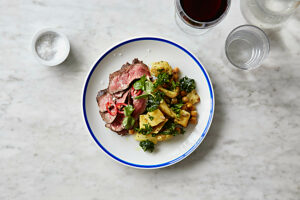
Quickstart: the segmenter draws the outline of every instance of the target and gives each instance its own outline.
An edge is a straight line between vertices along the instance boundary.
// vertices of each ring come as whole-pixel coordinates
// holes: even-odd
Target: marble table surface
[[[231,10],[223,22],[205,35],[195,37],[184,33],[175,25],[173,1],[147,0],[143,1],[135,0],[126,1],[118,0],[62,0],[58,1],[44,0],[0,0],[0,131],[0,200],[56,200],[145,199],[199,199],[300,200],[300,21],[300,10],[284,26],[281,30],[268,33],[271,44],[271,52],[261,67],[251,72],[240,71],[232,68],[224,56],[224,42],[229,32],[237,26],[246,23],[240,12],[239,1],[232,1]],[[92,139],[82,119],[81,100],[82,87],[87,73],[96,59],[110,46],[130,36],[161,36],[179,42],[191,50],[201,61],[210,75],[214,86],[216,101],[216,108],[213,123],[207,137],[196,151],[183,161],[167,168],[155,170],[138,170],[118,164],[105,155]],[[31,39],[34,33],[44,27],[54,27],[67,35],[71,43],[71,54],[62,65],[54,67],[41,66],[33,56],[30,49]]]

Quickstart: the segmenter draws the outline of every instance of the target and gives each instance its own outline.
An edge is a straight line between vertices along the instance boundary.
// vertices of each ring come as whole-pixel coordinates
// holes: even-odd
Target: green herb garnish
[[[174,121],[170,120],[163,126],[161,133],[160,131],[159,134],[166,135],[172,135],[174,136],[180,134],[184,134],[184,131],[182,127],[177,125],[176,127],[176,123]],[[179,128],[180,131],[177,130]],[[176,128],[177,126],[177,129]]]
[[[133,106],[132,105],[128,105],[124,107],[124,112],[125,118],[123,120],[122,124],[125,128],[126,129],[128,130],[129,129],[134,125],[135,121],[135,120],[131,115],[134,110]]]
[[[146,140],[145,141],[141,141],[140,144],[139,144],[141,148],[145,151],[153,152],[154,148],[154,143],[152,141]]]
[[[149,118],[151,121],[155,118],[153,116],[149,115]]]
[[[169,89],[172,91],[174,91],[176,88],[177,87],[181,84],[178,82],[173,81],[175,80],[171,80],[171,85]]]
[[[157,109],[162,99],[164,98],[165,94],[163,92],[159,91],[156,92],[152,95],[149,96],[147,106],[147,111],[150,112],[151,112]]]
[[[148,81],[145,75],[143,76],[139,79],[139,80],[135,82],[133,86],[135,90],[141,90],[145,92],[143,94],[136,97],[134,98],[136,99],[147,98],[150,94],[151,96],[151,92],[153,92],[154,87],[153,83],[149,80]]]
[[[145,88],[145,83],[147,79],[145,75],[143,75],[140,79],[135,82],[133,86],[135,90],[143,90],[144,92]]]
[[[180,115],[181,107],[185,104],[182,103],[178,103],[180,104],[173,104],[171,107],[172,110],[176,113],[176,117],[178,117],[179,119]]]
[[[192,91],[192,90],[196,88],[195,81],[194,79],[191,79],[185,76],[186,77],[181,78],[179,82],[180,82],[180,89],[186,91],[188,93]]]
[[[155,83],[154,84],[154,88],[158,88],[157,87],[164,84],[165,83],[169,83],[170,81],[170,76],[169,74],[164,72],[165,73],[160,73],[157,78]]]
[[[153,129],[152,128],[150,125],[151,124],[144,124],[144,128],[136,128],[135,130],[139,133],[144,134],[142,135],[147,135],[151,133]]]
[[[130,116],[134,110],[134,107],[132,105],[128,105],[124,107],[124,115],[126,116]]]

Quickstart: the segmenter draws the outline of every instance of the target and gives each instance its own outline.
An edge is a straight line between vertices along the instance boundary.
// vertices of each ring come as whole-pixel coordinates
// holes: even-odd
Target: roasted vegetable
[[[156,137],[152,136],[152,134],[144,135],[140,133],[136,133],[135,136],[135,140],[140,141],[149,140],[153,142],[155,145],[157,142]]]
[[[145,116],[145,117],[147,121],[152,127],[156,126],[165,120],[165,117],[162,112],[158,109],[155,110],[151,112],[148,112]],[[149,118],[152,117],[152,120]]]
[[[158,141],[160,142],[168,140],[174,137],[172,136],[174,135],[158,135],[156,136],[157,140]]]
[[[147,135],[153,132],[151,131],[153,130],[151,126],[148,124],[142,124],[144,125],[140,128],[135,128],[135,130],[136,132],[144,135]]]
[[[163,99],[159,105],[160,110],[170,117],[175,118],[176,118],[176,113],[171,109],[169,107],[165,101]]]
[[[180,113],[180,117],[175,119],[174,121],[184,127],[187,127],[190,116],[190,113],[184,110],[181,110]]]
[[[170,65],[169,66],[168,62],[164,61],[159,61],[161,62],[156,62],[152,63],[151,70],[150,70],[152,75],[156,76],[157,77],[160,73],[165,72],[170,75],[172,74],[172,69]]]
[[[154,148],[154,143],[152,141],[146,140],[145,141],[141,141],[140,143],[140,147],[145,151],[153,152]]]
[[[193,79],[191,79],[185,76],[186,77],[181,78],[179,82],[180,82],[180,89],[187,92],[188,93],[195,89],[196,85],[195,84],[195,80]]]
[[[165,92],[165,95],[171,98],[175,98],[179,93],[179,87],[175,87],[177,88],[173,91],[168,90],[160,86],[159,85],[158,90],[159,90],[163,92],[164,94]]]
[[[170,107],[176,114],[176,116],[177,118],[181,116],[180,115],[181,107],[185,104],[180,103],[179,104],[175,104]]]
[[[189,102],[193,104],[200,102],[200,98],[196,91],[197,90],[193,90],[189,93],[188,93],[186,97],[188,98],[188,102]]]
[[[156,134],[159,133],[159,132],[163,127],[168,120],[169,119],[165,119],[163,122],[158,125],[154,127],[153,126],[152,134]]]

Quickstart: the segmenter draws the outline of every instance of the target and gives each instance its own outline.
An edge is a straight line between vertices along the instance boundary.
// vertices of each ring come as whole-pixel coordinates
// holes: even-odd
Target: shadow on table
[[[81,66],[81,62],[76,55],[76,50],[71,47],[69,55],[65,61],[61,64],[57,66],[54,66],[55,71],[60,71],[70,73],[74,73],[78,72],[83,71],[80,67]]]

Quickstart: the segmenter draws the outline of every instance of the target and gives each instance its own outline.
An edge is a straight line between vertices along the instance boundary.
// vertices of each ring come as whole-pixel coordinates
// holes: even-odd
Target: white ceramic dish
[[[214,110],[214,96],[212,84],[206,71],[194,55],[181,46],[171,41],[159,38],[149,37],[141,37],[127,40],[113,47],[103,54],[94,65],[88,75],[83,90],[83,99],[82,103],[84,119],[89,130],[93,138],[102,150],[113,159],[128,166],[139,168],[159,168],[169,166],[182,160],[194,151],[202,141],[206,135],[212,121]],[[202,101],[197,104],[198,118],[198,124],[194,126],[190,124],[184,135],[180,135],[175,137],[169,141],[157,144],[153,153],[144,152],[139,146],[139,142],[134,140],[134,137],[130,135],[122,137],[106,128],[104,123],[99,114],[99,110],[96,101],[96,95],[99,90],[108,87],[109,74],[121,68],[124,63],[131,62],[134,58],[138,58],[150,67],[151,62],[163,60],[168,62],[173,67],[179,67],[182,76],[186,75],[191,78],[195,79],[197,91]]]
[[[55,66],[60,64],[65,61],[65,60],[68,56],[70,51],[70,44],[68,38],[62,33],[55,29],[51,28],[46,28],[37,32],[33,37],[31,47],[34,57],[36,58],[38,62],[44,65],[49,66]],[[43,36],[47,34],[52,34],[61,39],[62,44],[62,48],[60,48],[58,53],[61,55],[50,60],[46,60],[40,57],[37,52],[37,45],[36,47],[37,41]]]

